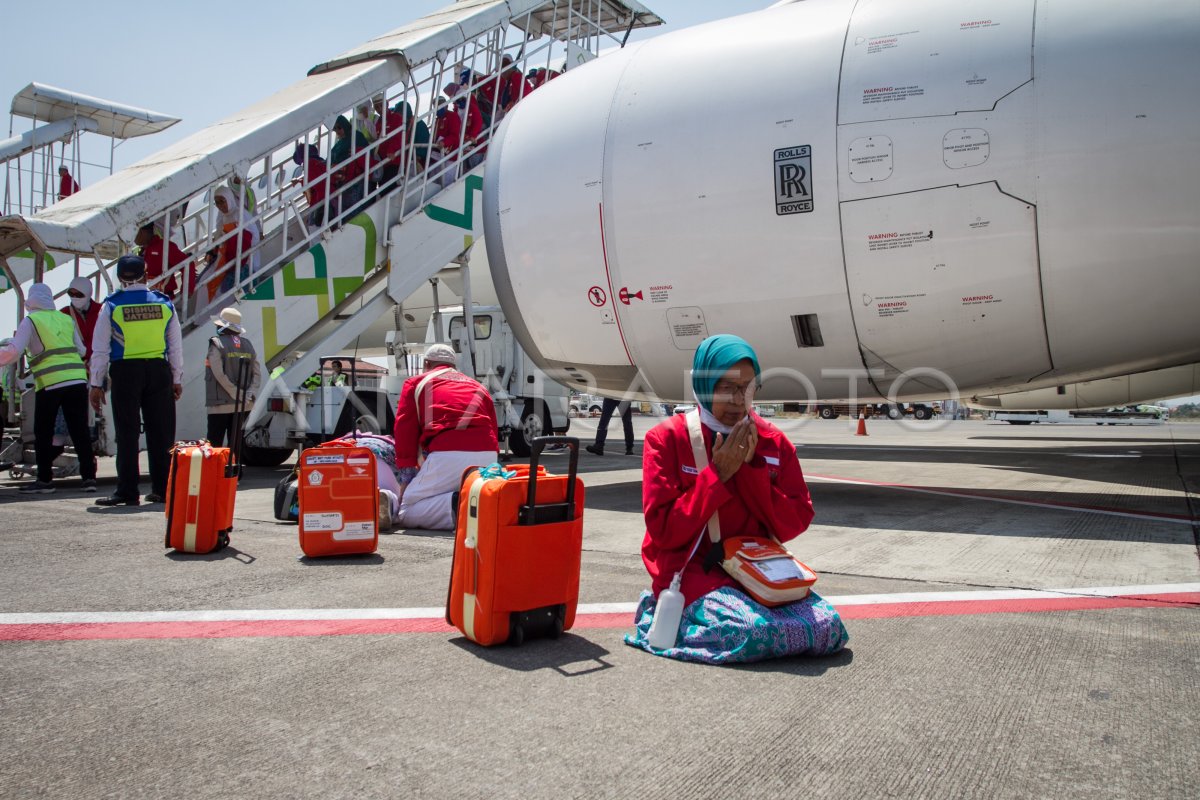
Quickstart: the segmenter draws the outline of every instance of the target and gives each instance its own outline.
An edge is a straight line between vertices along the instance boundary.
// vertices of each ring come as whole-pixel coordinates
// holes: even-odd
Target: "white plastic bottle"
[[[684,607],[684,596],[680,590],[681,572],[677,572],[669,587],[661,592],[658,598],[656,608],[647,639],[649,645],[655,649],[667,649],[675,646]]]

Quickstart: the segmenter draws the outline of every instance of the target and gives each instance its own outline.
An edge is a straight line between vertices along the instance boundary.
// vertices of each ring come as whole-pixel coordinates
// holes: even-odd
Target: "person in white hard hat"
[[[244,424],[246,412],[260,384],[261,372],[255,348],[245,334],[240,311],[233,307],[226,307],[212,321],[216,326],[216,335],[210,338],[206,361],[206,391],[207,439],[215,446],[223,446],[226,441],[232,446],[234,431]],[[239,386],[245,401],[240,409],[236,404]]]
[[[453,528],[452,495],[459,487],[464,469],[492,464],[498,460],[498,426],[494,405],[486,387],[456,369],[457,354],[448,344],[434,344],[424,354],[424,372],[406,380],[400,395],[394,429],[396,461],[404,488],[397,523],[403,527],[442,530]]]

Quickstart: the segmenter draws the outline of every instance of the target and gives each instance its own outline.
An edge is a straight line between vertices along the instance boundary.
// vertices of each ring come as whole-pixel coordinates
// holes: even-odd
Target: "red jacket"
[[[161,236],[155,235],[149,243],[141,249],[141,255],[146,263],[146,283],[148,284],[164,275],[163,262],[163,247],[164,241]],[[172,240],[167,247],[167,262],[166,267],[168,271],[189,258]],[[175,295],[178,287],[177,276],[172,275],[162,287],[154,287],[168,295]],[[189,294],[195,292],[196,278],[196,270],[194,262],[189,269]]]
[[[406,144],[406,133],[404,121],[404,115],[391,109],[386,109],[380,126],[381,136],[385,136],[377,147],[377,156],[380,161],[390,161],[396,166],[400,166],[404,149]],[[382,132],[386,126],[386,134]]]
[[[80,184],[69,174],[64,175],[60,175],[59,198],[61,200],[72,195],[80,190]]]
[[[71,303],[60,311],[74,320],[86,349],[84,360],[85,365],[89,365],[92,352],[92,344],[94,328],[99,317],[102,303],[92,300],[87,311],[81,314]]]
[[[466,141],[471,142],[478,138],[483,131],[484,123],[480,107],[474,95],[468,93],[466,107]]]
[[[520,101],[524,96],[529,94],[533,91],[533,87],[519,70],[511,69],[502,75],[502,81],[501,96],[504,110],[508,111]]]
[[[324,178],[327,171],[326,162],[322,159],[310,158],[308,162],[304,184],[309,186],[305,191],[309,209],[313,209],[320,205],[325,199],[326,182]]]
[[[808,528],[814,515],[810,496],[792,443],[773,425],[755,416],[759,438],[754,457],[723,484],[712,464],[697,472],[684,415],[678,415],[654,427],[645,437],[643,468],[643,506],[647,529],[641,551],[656,594],[667,587],[685,562],[698,537],[704,536],[695,555],[686,565],[681,586],[687,604],[720,586],[738,586],[718,564],[705,573],[703,564],[711,543],[705,528],[714,511],[718,513],[723,539],[738,535],[773,535],[782,542],[793,539]],[[711,460],[713,432],[704,427],[705,447]]]
[[[448,156],[456,156],[460,143],[462,131],[462,122],[457,110],[452,107],[447,107],[446,113],[437,119],[434,138],[442,147],[444,153]]]
[[[446,366],[422,390],[419,407],[416,396],[417,387],[430,373],[422,373],[405,380],[399,399],[393,433],[396,453],[396,467],[416,467],[419,450],[428,452],[449,451],[494,452],[498,450],[497,418],[492,400],[486,388],[465,374]]]

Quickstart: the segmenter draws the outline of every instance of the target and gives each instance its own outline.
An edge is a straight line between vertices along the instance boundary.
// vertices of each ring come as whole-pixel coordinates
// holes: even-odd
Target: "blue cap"
[[[145,277],[146,269],[146,265],[144,260],[141,256],[135,255],[124,255],[119,258],[116,268],[116,274],[119,280],[129,282],[139,280]]]

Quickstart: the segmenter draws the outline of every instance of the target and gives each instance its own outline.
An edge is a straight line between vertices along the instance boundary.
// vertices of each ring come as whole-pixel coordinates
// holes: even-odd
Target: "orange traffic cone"
[[[856,434],[858,436],[867,436],[868,434],[866,429],[865,412],[860,412]]]

